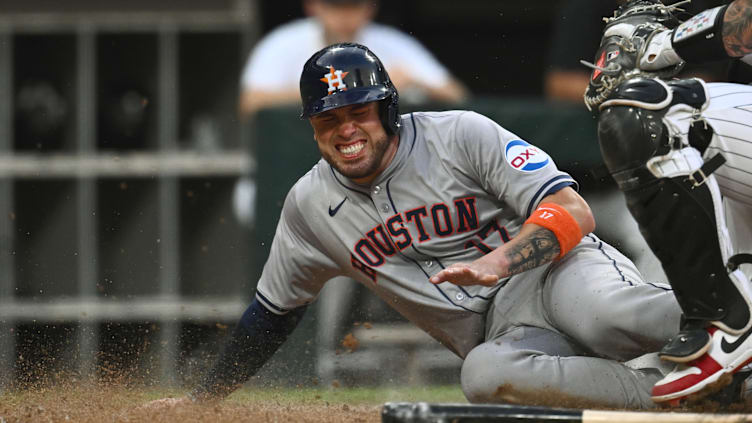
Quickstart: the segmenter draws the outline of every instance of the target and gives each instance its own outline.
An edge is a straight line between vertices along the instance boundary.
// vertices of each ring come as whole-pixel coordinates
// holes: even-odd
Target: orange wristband
[[[543,203],[535,210],[525,222],[525,224],[532,223],[548,229],[554,233],[560,245],[560,254],[558,258],[562,257],[579,243],[583,236],[580,228],[577,222],[566,209],[555,203]]]

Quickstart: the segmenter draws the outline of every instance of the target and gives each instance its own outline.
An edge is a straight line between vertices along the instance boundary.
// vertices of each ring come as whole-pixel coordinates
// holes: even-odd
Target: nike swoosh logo
[[[729,344],[724,336],[721,342],[721,348],[724,352],[728,354],[734,352],[752,333],[752,329],[750,329],[735,341]]]
[[[330,204],[329,209],[329,215],[332,217],[334,217],[337,213],[341,207],[345,202],[348,198],[349,197],[345,197],[333,210]]]

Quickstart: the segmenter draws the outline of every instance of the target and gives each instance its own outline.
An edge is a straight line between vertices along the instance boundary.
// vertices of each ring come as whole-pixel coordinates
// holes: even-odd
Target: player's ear
[[[314,142],[318,143],[317,135],[316,132],[316,128],[311,120],[312,119],[307,119],[308,122],[311,126],[313,132],[312,137],[314,141]]]

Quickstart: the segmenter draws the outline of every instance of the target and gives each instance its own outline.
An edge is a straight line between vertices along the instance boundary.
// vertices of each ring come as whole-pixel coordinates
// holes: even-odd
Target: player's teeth
[[[365,144],[363,143],[357,143],[352,145],[346,146],[340,148],[340,151],[345,154],[354,154],[358,152],[363,148]]]

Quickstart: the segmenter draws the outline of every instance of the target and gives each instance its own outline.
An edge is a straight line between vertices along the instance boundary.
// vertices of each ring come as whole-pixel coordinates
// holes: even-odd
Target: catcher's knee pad
[[[723,160],[721,155],[704,164],[699,150],[704,148],[710,127],[703,121],[697,121],[691,130],[692,116],[704,108],[707,101],[703,84],[698,80],[681,81],[670,85],[661,81],[641,79],[626,81],[604,105],[598,124],[599,141],[606,164],[626,198],[628,207],[647,242],[662,264],[688,323],[710,323],[737,335],[751,326],[752,304],[749,282],[728,274],[726,267],[731,251],[719,189],[711,173]]]
[[[658,79],[636,78],[623,83],[607,101],[603,103],[598,123],[598,137],[603,158],[610,172],[616,179],[620,186],[630,183],[644,167],[645,163],[654,156],[668,153],[670,149],[667,140],[667,132],[662,120],[666,108],[672,100],[672,93],[668,85]]]

